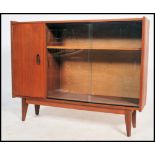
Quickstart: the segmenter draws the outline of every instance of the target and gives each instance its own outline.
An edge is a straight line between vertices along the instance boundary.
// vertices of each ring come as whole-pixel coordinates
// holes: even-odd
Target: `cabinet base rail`
[[[66,108],[71,109],[85,110],[89,111],[104,112],[108,113],[121,114],[125,116],[125,120],[127,136],[130,137],[131,135],[131,127],[136,128],[136,110],[139,110],[135,108],[132,108],[124,109],[120,107],[121,108],[111,108],[114,106],[102,106],[102,107],[91,105],[85,104],[81,105],[77,103],[76,104],[72,104],[68,103],[67,105],[67,101],[58,101],[54,100],[54,101],[46,99],[36,99],[22,98],[22,121],[25,121],[26,117],[26,115],[29,103],[30,104],[34,104],[35,110],[35,114],[38,115],[39,115],[40,105],[50,106]]]

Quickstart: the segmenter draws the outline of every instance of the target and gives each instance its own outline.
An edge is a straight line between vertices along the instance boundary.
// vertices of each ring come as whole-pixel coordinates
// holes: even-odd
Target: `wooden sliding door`
[[[11,37],[12,47],[12,88],[13,92],[12,93],[14,97],[19,96],[26,97],[24,96],[35,97],[40,97],[44,98],[46,95],[46,65],[45,58],[46,54],[45,41],[46,41],[45,36],[45,25],[42,23],[24,23],[12,22],[11,27],[12,39]]]

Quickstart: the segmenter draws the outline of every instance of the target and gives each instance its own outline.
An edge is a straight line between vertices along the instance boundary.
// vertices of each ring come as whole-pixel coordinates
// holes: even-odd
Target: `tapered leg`
[[[40,105],[35,105],[35,114],[38,115],[39,115]]]
[[[22,98],[22,121],[25,121],[26,116],[28,107],[28,103],[27,105],[26,100],[25,98]]]
[[[126,126],[127,136],[130,137],[131,135],[131,125],[132,115],[132,111],[127,111],[125,115],[125,120]]]
[[[132,112],[132,122],[133,128],[136,128],[136,110]]]

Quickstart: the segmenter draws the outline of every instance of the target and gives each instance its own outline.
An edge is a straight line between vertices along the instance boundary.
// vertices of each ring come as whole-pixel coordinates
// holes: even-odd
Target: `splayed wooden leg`
[[[28,103],[27,105],[26,100],[25,98],[22,98],[22,121],[25,121],[26,116],[28,107]]]
[[[131,125],[132,115],[132,111],[127,111],[125,115],[125,120],[126,126],[127,136],[130,137],[131,135]]]
[[[38,115],[39,115],[40,105],[35,105],[35,114]]]
[[[132,122],[133,128],[136,128],[136,110],[132,112]]]

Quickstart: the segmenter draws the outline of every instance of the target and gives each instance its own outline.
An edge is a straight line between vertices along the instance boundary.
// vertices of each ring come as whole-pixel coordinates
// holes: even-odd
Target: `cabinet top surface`
[[[145,17],[141,18],[127,18],[113,19],[93,19],[89,20],[91,19],[87,20],[65,20],[51,21],[20,21],[22,22],[15,21],[11,21],[12,24],[25,23],[85,23],[100,22],[117,22],[121,21],[119,22],[124,21],[142,21]]]

